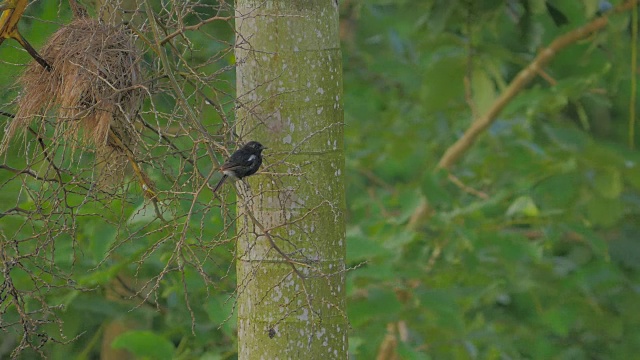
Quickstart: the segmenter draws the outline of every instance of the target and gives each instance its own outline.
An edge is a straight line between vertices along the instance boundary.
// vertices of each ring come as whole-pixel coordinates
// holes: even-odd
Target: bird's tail
[[[217,184],[213,190],[213,193],[216,193],[219,188],[220,188],[227,178],[228,176],[224,174]]]

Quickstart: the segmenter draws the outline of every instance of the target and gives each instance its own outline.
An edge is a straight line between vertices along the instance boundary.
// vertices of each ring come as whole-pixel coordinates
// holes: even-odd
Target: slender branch
[[[40,176],[30,168],[19,170],[21,169],[14,168],[6,165],[0,164],[0,170],[6,170],[15,174],[18,175],[26,174],[38,180],[43,181],[54,182],[58,182],[58,179],[48,178],[42,177]]]
[[[109,139],[119,148],[124,152],[128,159],[137,177],[143,191],[146,197],[152,200],[157,199],[157,194],[154,186],[146,175],[142,170],[138,164],[132,152],[128,148],[121,140],[117,134],[112,130],[114,129],[109,129]]]
[[[443,168],[448,169],[461,158],[464,154],[475,142],[478,136],[482,133],[494,122],[497,117],[510,101],[518,95],[553,57],[559,52],[568,46],[578,41],[586,38],[595,32],[602,30],[608,23],[608,15],[597,18],[584,26],[563,35],[557,38],[546,48],[541,51],[531,63],[516,76],[487,112],[482,116],[474,120],[463,136],[447,149],[437,165],[438,168]],[[618,7],[609,14],[627,11],[635,6],[638,0],[629,0]]]
[[[163,45],[175,37],[182,34],[187,31],[193,31],[197,30],[204,25],[217,20],[226,21],[233,19],[233,16],[214,16],[204,20],[197,24],[189,26],[186,26],[180,29],[173,32],[160,41],[160,45]]]
[[[475,189],[466,185],[458,178],[454,175],[449,173],[448,177],[449,181],[450,181],[457,186],[462,190],[467,193],[474,195],[482,199],[487,199],[490,197],[485,193],[483,192]]]
[[[10,118],[15,118],[15,115],[11,113],[3,111],[0,111],[0,115]]]
[[[639,0],[628,0],[613,10],[583,26],[557,38],[546,48],[542,50],[530,64],[518,74],[491,107],[483,116],[476,118],[460,139],[459,139],[445,151],[438,164],[436,169],[448,169],[459,160],[470,147],[474,144],[477,137],[489,127],[500,113],[513,98],[520,93],[529,82],[538,74],[544,74],[543,67],[560,51],[572,44],[589,36],[593,33],[601,30],[607,26],[609,15],[634,9]],[[414,229],[431,215],[432,211],[426,198],[423,197],[414,211],[407,225],[407,229]]]
[[[20,213],[27,215],[27,216],[32,214],[32,212],[21,208],[19,207],[15,207],[13,208],[0,213],[0,218],[4,217],[5,216],[13,214]]]
[[[158,55],[162,64],[164,74],[168,76],[171,85],[176,94],[176,99],[178,104],[184,111],[191,123],[195,125],[201,133],[207,140],[205,145],[211,158],[215,158],[215,153],[211,145],[212,143],[218,145],[211,137],[203,126],[195,112],[188,103],[184,94],[175,77],[167,56],[162,47],[159,30],[158,27],[159,25],[148,0],[144,2],[146,12],[148,16],[151,29],[154,36],[155,44],[155,51]]]
[[[37,62],[47,71],[50,72],[52,71],[52,66],[42,57],[20,33],[16,32],[14,38],[30,55]]]

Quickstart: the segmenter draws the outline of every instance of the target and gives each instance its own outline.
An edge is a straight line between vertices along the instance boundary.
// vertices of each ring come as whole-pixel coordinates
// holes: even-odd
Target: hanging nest
[[[55,32],[42,49],[42,56],[53,66],[50,72],[35,62],[31,63],[18,81],[23,90],[18,101],[18,109],[14,119],[7,126],[0,153],[6,151],[10,140],[18,133],[25,133],[33,120],[50,118],[55,119],[55,134],[52,140],[56,146],[62,141],[75,148],[88,145],[95,149],[97,162],[104,164],[101,168],[101,177],[112,177],[112,171],[122,172],[135,147],[138,137],[134,124],[137,112],[140,108],[144,93],[141,85],[142,77],[139,62],[141,55],[135,46],[132,36],[121,27],[114,27],[89,18],[79,18]]]

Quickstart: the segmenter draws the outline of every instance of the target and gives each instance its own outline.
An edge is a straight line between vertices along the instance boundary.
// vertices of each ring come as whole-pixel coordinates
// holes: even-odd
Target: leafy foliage
[[[82,143],[59,145],[52,115],[33,122],[23,141],[13,141],[0,169],[0,259],[0,331],[0,357],[89,357],[123,349],[142,358],[198,357],[235,351],[232,321],[235,285],[233,266],[234,213],[224,202],[233,203],[233,197],[224,195],[223,201],[216,200],[205,184],[220,155],[206,149],[205,144],[217,143],[221,152],[226,151],[230,120],[226,114],[234,104],[227,95],[232,58],[228,56],[231,47],[218,45],[232,42],[233,34],[225,17],[215,17],[231,10],[218,4],[190,4],[181,18],[196,23],[203,33],[216,34],[219,43],[206,51],[216,54],[199,60],[189,37],[193,35],[199,44],[209,43],[209,37],[183,29],[170,37],[177,24],[169,12],[176,9],[157,9],[157,21],[165,25],[163,36],[171,40],[171,60],[163,65],[147,40],[155,36],[137,12],[123,32],[137,34],[138,46],[146,53],[140,62],[146,73],[156,78],[136,84],[148,95],[137,119],[130,119],[146,146],[143,151],[135,148],[147,184],[153,184],[163,191],[156,199],[145,199],[145,188],[134,176],[127,176],[123,184],[96,181],[101,164],[95,165],[95,150]],[[4,117],[15,112],[14,101],[19,91],[13,84],[20,65],[30,60],[8,41],[0,49],[0,77],[6,85],[2,92]],[[22,31],[37,47],[71,17],[60,4],[42,4],[35,5],[36,19],[55,19],[60,22],[21,21]],[[157,74],[159,68],[179,74],[187,56],[191,65],[182,73],[180,89],[190,102],[181,104],[166,77]],[[187,120],[189,111],[200,114],[197,125]],[[215,79],[204,80],[204,70],[217,73]]]
[[[562,358],[627,359],[640,351],[639,303],[640,155],[628,145],[632,77],[638,77],[630,61],[633,46],[629,11],[611,16],[607,29],[565,49],[513,100],[451,171],[462,184],[452,182],[447,172],[436,168],[441,156],[475,118],[487,111],[512,78],[555,38],[592,20],[602,8],[601,1],[554,2],[538,0],[482,1],[404,0],[352,0],[341,3],[346,119],[348,231],[348,261],[356,268],[348,274],[348,313],[351,322],[350,349],[353,358],[370,359],[381,353],[405,359],[439,359]],[[87,202],[83,194],[70,192],[64,200],[80,206],[70,222],[69,212],[27,221],[21,212],[0,218],[0,240],[20,238],[20,253],[49,249],[50,258],[36,257],[10,269],[5,263],[1,277],[27,293],[25,309],[43,309],[41,333],[67,345],[48,341],[41,350],[52,358],[89,358],[100,352],[100,338],[110,330],[114,319],[135,324],[112,344],[144,358],[234,358],[236,344],[233,316],[234,273],[229,267],[234,254],[230,244],[209,248],[203,269],[216,282],[214,291],[194,266],[164,274],[155,293],[146,291],[144,279],[154,279],[170,261],[175,249],[154,226],[145,227],[153,213],[134,182],[112,202]],[[234,61],[225,52],[233,36],[227,23],[213,23],[186,34],[173,60],[205,64],[197,70],[220,77],[215,85],[221,94],[232,94],[233,75],[225,71]],[[166,219],[186,228],[185,242],[193,249],[203,245],[197,240],[222,237],[233,230],[220,214],[206,210],[211,198],[204,194],[195,203],[179,197],[167,207]],[[37,213],[49,212],[60,202],[54,185],[1,169],[0,212],[16,207]],[[35,2],[20,25],[22,34],[36,47],[71,17],[54,2]],[[184,184],[196,165],[206,172],[212,167],[199,144],[182,138],[181,148],[195,147],[193,164],[174,158],[147,170],[162,189],[173,183],[157,174],[175,168],[173,181]],[[30,58],[8,39],[0,48],[3,111],[9,109],[18,92],[13,86],[16,70]],[[144,107],[167,116],[155,118],[150,110],[142,115],[166,124],[179,101],[160,90]],[[21,319],[2,291],[3,327]],[[3,329],[0,351],[21,341],[17,334]],[[5,161],[20,170],[28,163],[14,151]],[[214,127],[221,123],[220,115],[204,111],[203,123]],[[423,197],[428,200],[427,217],[415,219]],[[46,234],[56,242],[29,243],[34,234]],[[183,83],[194,95],[203,86]],[[158,156],[169,148],[155,148],[148,156]],[[139,259],[152,246],[156,250],[141,263]],[[193,218],[180,217],[194,205]],[[185,23],[200,21],[192,13]],[[232,102],[224,102],[225,113],[233,107]],[[157,65],[154,54],[144,60]],[[217,53],[217,61],[206,62]]]
[[[590,21],[596,14],[598,1],[563,2],[555,10],[565,15],[568,23],[557,26],[550,11],[543,1],[473,2],[407,1],[399,3],[371,1],[353,2],[345,15],[351,22],[345,58],[346,108],[350,218],[348,257],[352,265],[368,261],[349,275],[349,315],[352,322],[352,352],[358,358],[371,358],[384,353],[390,336],[397,341],[394,353],[401,358],[626,358],[639,349],[640,332],[634,328],[635,317],[631,304],[638,301],[637,243],[640,189],[637,184],[640,154],[628,148],[629,105],[630,97],[630,51],[629,12],[611,16],[608,29],[559,53],[530,86],[523,90],[451,170],[465,187],[456,186],[436,165],[447,147],[479,116],[487,110],[518,71],[555,38]],[[428,219],[412,223],[420,195],[428,199]]]

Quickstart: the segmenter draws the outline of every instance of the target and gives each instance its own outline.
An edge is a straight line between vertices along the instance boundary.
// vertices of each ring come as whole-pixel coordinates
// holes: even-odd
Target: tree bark
[[[347,325],[345,309],[345,234],[344,211],[345,207],[341,52],[339,42],[337,1],[333,0],[236,0],[237,129],[241,144],[254,139],[267,147],[262,171],[245,182],[237,182],[238,196],[238,337],[240,359],[347,359]]]

